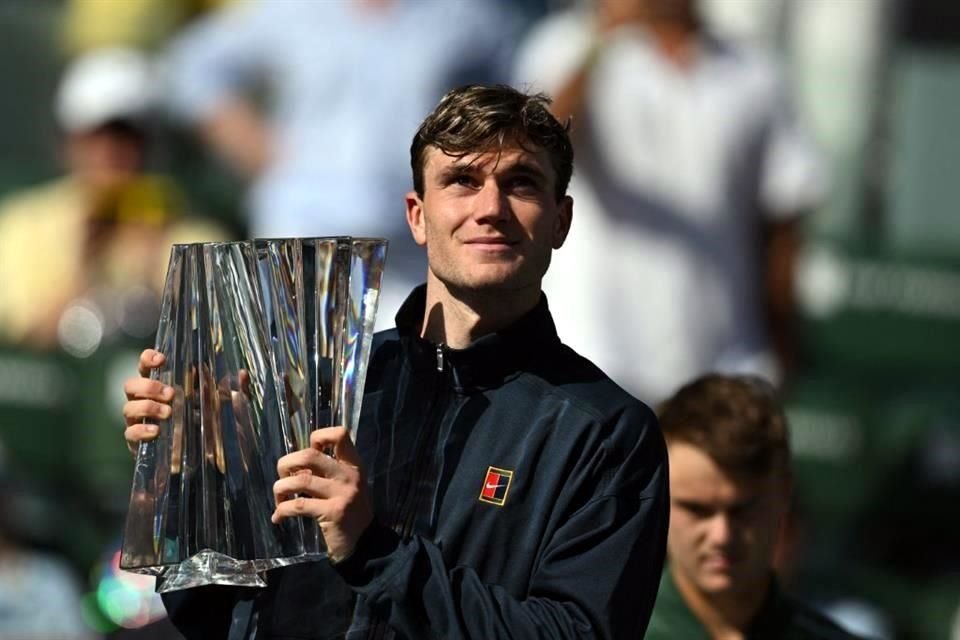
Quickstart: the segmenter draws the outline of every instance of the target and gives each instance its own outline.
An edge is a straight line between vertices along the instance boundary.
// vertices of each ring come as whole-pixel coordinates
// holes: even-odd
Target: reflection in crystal
[[[175,389],[171,418],[161,422],[159,437],[139,446],[121,557],[123,569],[162,576],[160,591],[207,584],[262,585],[260,571],[323,556],[323,541],[316,523],[310,518],[288,519],[275,526],[270,520],[277,460],[287,453],[308,446],[310,432],[319,427],[343,423],[355,435],[386,249],[384,240],[343,237],[181,245],[172,248],[155,345],[168,359],[152,376]]]

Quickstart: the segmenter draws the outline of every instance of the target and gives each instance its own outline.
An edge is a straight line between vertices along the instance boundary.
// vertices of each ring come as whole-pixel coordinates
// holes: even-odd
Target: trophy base
[[[176,565],[165,567],[148,567],[141,569],[132,569],[133,572],[157,575],[156,592],[164,593],[201,586],[214,585],[255,588],[267,587],[263,573],[273,569],[300,563],[317,561],[326,558],[326,553],[312,553],[288,557],[254,560],[238,560],[210,550],[204,550]]]

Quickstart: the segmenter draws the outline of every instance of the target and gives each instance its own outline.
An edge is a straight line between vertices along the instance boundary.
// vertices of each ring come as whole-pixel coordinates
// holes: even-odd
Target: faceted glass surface
[[[386,250],[385,240],[339,237],[177,245],[171,252],[155,346],[168,357],[152,376],[175,388],[172,417],[160,423],[160,434],[154,441],[142,443],[138,452],[121,556],[121,568],[161,576],[160,591],[208,584],[263,585],[260,572],[279,566],[323,557],[323,541],[316,523],[310,518],[286,519],[277,526],[270,522],[277,460],[285,454],[308,446],[312,429],[341,423],[355,436]]]

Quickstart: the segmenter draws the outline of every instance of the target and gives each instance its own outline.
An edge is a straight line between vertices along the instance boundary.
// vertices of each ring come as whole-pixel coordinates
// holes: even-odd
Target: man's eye
[[[536,190],[538,186],[537,182],[528,176],[518,176],[511,179],[509,185],[512,189],[528,191]]]
[[[705,519],[711,517],[714,511],[714,510],[709,507],[703,505],[687,504],[683,506],[691,516],[697,519]]]
[[[475,181],[472,176],[465,174],[455,175],[451,180],[451,184],[455,184],[461,186],[468,187],[472,187],[475,185]]]

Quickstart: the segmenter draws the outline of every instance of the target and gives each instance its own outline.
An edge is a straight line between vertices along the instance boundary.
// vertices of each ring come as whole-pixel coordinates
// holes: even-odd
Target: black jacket
[[[357,444],[372,486],[378,520],[362,537],[352,557],[335,566],[322,562],[283,568],[268,575],[269,588],[261,592],[204,588],[165,597],[172,617],[188,636],[227,637],[223,627],[250,607],[258,611],[256,638],[311,638],[346,637],[453,638],[642,638],[656,596],[665,550],[668,515],[667,464],[664,444],[651,410],[612,383],[600,370],[559,342],[545,299],[534,310],[503,331],[483,337],[463,351],[434,345],[417,337],[425,301],[422,287],[407,301],[397,318],[400,329],[378,334],[369,366]]]

